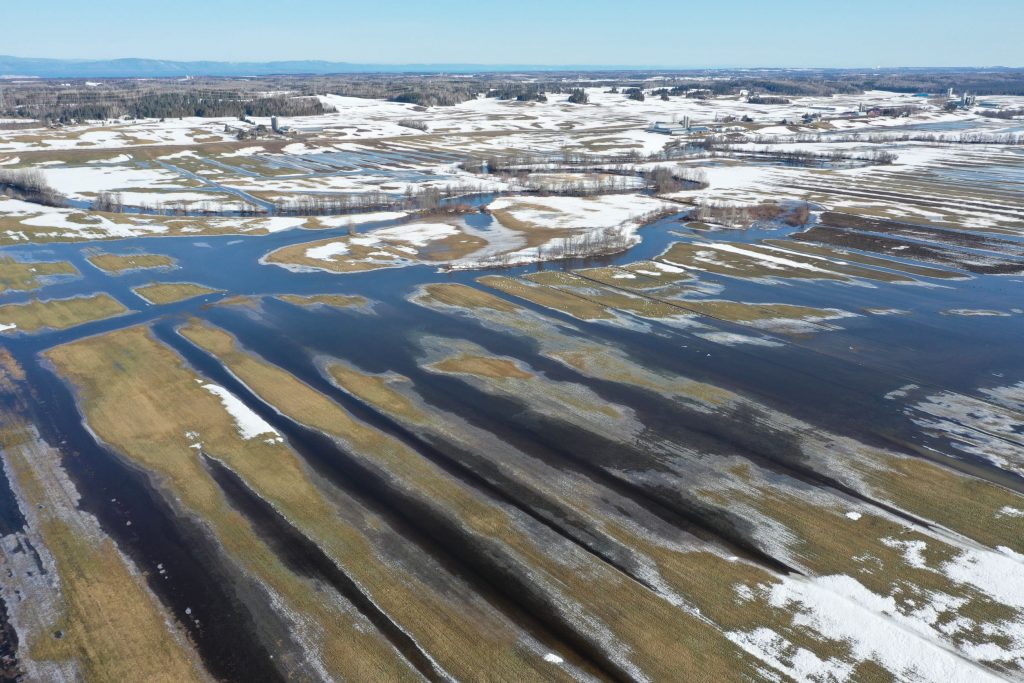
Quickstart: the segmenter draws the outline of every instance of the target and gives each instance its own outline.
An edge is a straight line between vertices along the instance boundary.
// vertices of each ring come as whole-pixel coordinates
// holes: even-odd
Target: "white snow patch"
[[[85,166],[47,169],[45,175],[47,182],[58,191],[69,196],[81,198],[84,194],[125,189],[188,189],[180,176],[173,172],[162,169],[146,169],[122,166]]]
[[[888,547],[901,550],[903,554],[903,558],[907,565],[916,568],[927,568],[927,564],[924,556],[924,552],[927,548],[927,542],[920,540],[903,540],[892,538],[884,538],[880,541]]]
[[[823,273],[831,273],[832,271],[825,270],[812,265],[779,257],[764,254],[754,251],[743,249],[733,244],[719,243],[707,243],[705,246],[715,250],[728,252],[744,256],[763,263],[777,265]]]
[[[329,260],[335,256],[347,254],[349,251],[349,247],[347,243],[340,241],[330,243],[307,249],[305,253],[307,258],[322,260]]]
[[[942,568],[945,575],[955,581],[972,585],[996,600],[1010,606],[1024,610],[1024,555],[1019,554],[1008,548],[1000,546],[998,552],[969,548],[965,548],[959,557],[944,564]]]
[[[734,632],[725,633],[726,637],[742,649],[777,670],[788,674],[797,681],[844,681],[848,679],[853,670],[853,666],[835,658],[824,660],[805,648],[799,648],[791,656],[789,665],[783,661],[785,652],[790,649],[790,644],[774,631],[766,627],[759,627],[748,633]]]
[[[254,412],[239,399],[223,387],[213,384],[203,384],[203,387],[211,393],[219,397],[226,410],[231,414],[234,419],[239,432],[243,439],[250,439],[267,434],[273,435],[276,441],[280,441],[280,435],[273,427]]]
[[[263,228],[272,233],[296,228],[305,224],[307,219],[302,217],[273,216],[266,218],[260,219],[258,223],[259,228]]]
[[[249,157],[260,153],[264,153],[265,151],[264,147],[260,146],[250,146],[252,147],[247,147],[228,153],[224,153],[220,155],[221,158],[240,157]]]
[[[375,212],[325,217],[318,217],[318,221],[326,227],[335,228],[372,222],[380,222],[399,219],[408,215],[407,212],[397,211],[383,211]]]
[[[507,197],[496,199],[487,207],[491,211],[507,210],[515,219],[552,229],[590,230],[617,227],[638,219],[645,214],[671,206],[663,201],[642,195],[609,195],[589,198],[556,196],[544,197]]]
[[[171,160],[185,158],[198,158],[197,153],[193,150],[187,150],[162,156],[158,159],[165,160]]]
[[[86,162],[92,164],[125,163],[126,162],[131,161],[132,157],[125,154],[121,154],[116,156],[105,159],[98,159]]]
[[[884,395],[884,398],[888,400],[892,400],[905,397],[913,390],[920,388],[915,384],[906,384],[895,390],[889,392]]]
[[[917,621],[900,615],[894,598],[874,594],[853,578],[843,574],[812,579],[790,576],[769,588],[768,598],[772,608],[792,610],[794,626],[806,628],[827,638],[847,642],[856,661],[873,660],[894,674],[900,681],[942,681],[946,683],[972,683],[1003,680],[999,676],[947,649],[917,630],[921,626]],[[736,643],[774,668],[799,680],[845,680],[851,671],[845,663],[831,659],[823,662],[811,653],[803,654],[789,665],[782,661],[780,648],[787,643],[769,629],[757,629],[749,633],[737,632],[726,634]]]
[[[749,336],[735,333],[725,332],[708,332],[704,333],[698,333],[695,335],[709,341],[730,346],[741,344],[746,344],[767,347],[780,347],[784,345],[780,342],[768,338]]]
[[[404,242],[419,247],[425,247],[431,242],[458,234],[459,230],[453,226],[443,223],[413,223],[409,224],[376,230],[369,234],[378,239],[389,242],[395,241]]]

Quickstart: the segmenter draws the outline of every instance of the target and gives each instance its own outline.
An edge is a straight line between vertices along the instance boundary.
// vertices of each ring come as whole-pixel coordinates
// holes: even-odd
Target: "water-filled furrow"
[[[748,558],[776,571],[789,572],[795,569],[764,552],[743,529],[752,527],[739,519],[703,504],[681,504],[678,496],[655,492],[635,483],[613,469],[616,464],[629,468],[630,462],[612,458],[605,467],[595,465],[592,456],[596,453],[621,453],[626,450],[623,444],[607,442],[584,430],[542,417],[525,423],[515,418],[525,410],[522,403],[487,394],[460,381],[423,371],[413,359],[416,347],[407,343],[399,343],[400,351],[386,354],[384,344],[395,343],[396,336],[381,339],[380,355],[385,355],[389,366],[411,378],[427,403],[460,416],[472,425],[490,432],[524,453],[537,453],[548,462],[576,475],[587,477],[655,514],[664,521],[701,538],[719,543],[734,554]],[[388,426],[377,414],[326,382],[312,366],[304,367],[299,362],[308,355],[295,348],[275,330],[235,318],[226,326],[241,334],[244,344],[271,362],[279,364],[310,385],[330,395],[352,413],[375,427],[388,431]],[[591,443],[589,448],[566,448],[564,444],[580,444]],[[648,460],[647,455],[639,454],[641,459]]]
[[[24,529],[26,522],[24,515],[20,508],[12,490],[5,469],[0,465],[0,537],[16,533]],[[10,406],[0,405],[0,411],[11,411]],[[0,396],[0,402],[4,397]],[[2,421],[0,421],[0,427],[2,427]]]
[[[178,514],[144,474],[96,441],[91,432],[87,429],[70,390],[57,376],[35,363],[23,364],[34,397],[32,417],[44,440],[61,446],[64,467],[80,494],[80,509],[96,517],[101,527],[139,568],[147,572],[147,585],[184,627],[212,676],[224,680],[277,682],[285,680],[268,645],[276,635],[265,633],[270,620],[256,619],[253,601],[263,600],[231,566],[197,521]],[[201,606],[203,617],[200,625],[191,616],[190,609]],[[162,564],[163,575],[154,570]]]
[[[599,532],[567,505],[554,501],[523,484],[512,479],[500,472],[494,464],[487,460],[434,437],[424,435],[418,440],[420,453],[424,450],[439,454],[435,462],[443,458],[458,464],[463,471],[473,472],[479,488],[491,494],[498,500],[514,506],[568,540],[594,555],[605,563],[652,590],[657,590],[637,570],[635,559],[630,549]]]
[[[635,569],[635,562],[627,549],[591,528],[579,515],[559,501],[553,501],[506,476],[486,457],[466,451],[447,439],[408,427],[373,407],[343,391],[323,378],[310,363],[307,355],[300,353],[271,353],[273,362],[329,397],[354,416],[402,442],[459,480],[496,500],[514,507],[648,588],[653,588]],[[261,355],[266,346],[257,343],[254,349]],[[253,338],[246,334],[247,343]]]
[[[169,344],[202,374],[228,389],[287,439],[288,443],[316,472],[369,510],[382,517],[399,533],[469,583],[475,591],[539,641],[564,650],[567,643],[580,658],[608,679],[619,681],[633,680],[596,641],[569,620],[531,580],[505,561],[504,553],[471,535],[448,515],[413,496],[394,482],[390,474],[347,452],[334,439],[289,419],[263,401],[216,360],[164,327],[155,328],[157,337]]]
[[[274,551],[286,566],[296,573],[328,584],[358,609],[388,640],[416,670],[430,681],[441,681],[450,678],[411,637],[378,606],[361,588],[358,584],[335,564],[316,544],[297,529],[271,505],[248,487],[240,477],[215,457],[203,452],[203,460],[212,476],[234,507],[248,519],[260,532],[260,536]]]
[[[591,456],[587,462],[599,461],[593,454],[612,453],[612,458],[600,463],[602,467],[615,471],[637,467],[655,470],[662,468],[657,457],[653,457],[641,446],[649,442],[652,451],[664,451],[666,447],[677,444],[695,452],[740,456],[767,471],[824,489],[829,489],[876,507],[913,524],[928,526],[924,521],[883,501],[879,501],[808,465],[806,457],[802,456],[798,436],[772,427],[764,420],[742,411],[729,415],[701,412],[689,412],[677,403],[671,403],[642,390],[618,386],[617,400],[637,410],[644,420],[658,423],[656,429],[650,426],[639,444],[622,445],[590,432],[580,432],[575,443],[583,444],[589,440],[589,444],[580,448]],[[525,416],[522,426],[533,430],[538,438],[571,427],[560,421],[533,412],[528,404],[508,399],[518,407],[505,413],[508,420],[516,420],[516,416]],[[589,387],[596,388],[608,383],[597,380],[583,382]],[[468,405],[464,403],[459,415],[470,409]],[[450,390],[442,393],[445,397],[456,393]],[[482,405],[475,400],[469,405]],[[531,421],[537,422],[536,426],[528,426]],[[650,417],[660,415],[656,421]],[[679,489],[672,489],[674,496]]]
[[[513,346],[517,356],[528,358],[530,363],[555,377],[584,384],[592,388],[612,402],[623,403],[637,409],[645,423],[653,425],[659,436],[672,435],[671,440],[678,440],[671,430],[679,421],[680,410],[672,407],[666,408],[669,402],[660,397],[654,397],[648,392],[615,383],[586,378],[557,362],[537,355],[529,345],[489,330],[472,333],[482,329],[477,326],[455,323],[456,317],[427,315],[423,317],[432,323],[438,319],[456,328],[459,333],[491,346],[496,353],[506,352]],[[918,524],[920,520],[885,503],[858,492],[831,477],[826,476],[795,455],[800,451],[789,441],[770,451],[767,457],[758,454],[755,448],[763,446],[763,439],[758,438],[759,443],[734,445],[730,450],[746,450],[746,455],[766,469],[782,473],[815,486],[826,486]],[[431,382],[422,373],[416,374],[406,354],[410,345],[401,343],[402,334],[388,330],[387,333],[375,334],[374,350],[381,352],[375,355],[375,370],[396,369],[406,375],[412,375],[418,388]],[[467,401],[453,403],[453,398],[466,391],[452,390],[450,383],[447,389],[434,392],[434,403],[443,409],[467,419],[479,405],[494,402],[492,398],[478,395]],[[362,362],[367,352],[359,347],[358,341],[347,343],[348,334],[314,335],[306,333],[299,338],[332,353],[337,353],[339,343],[345,351],[353,350]],[[292,348],[282,351],[283,339],[279,339],[271,345],[290,370],[296,373],[296,366],[308,364],[302,348]],[[518,406],[501,410],[493,425],[478,425],[490,431],[504,435],[514,432],[505,422],[508,416],[517,414],[522,408]],[[715,428],[717,432],[728,435],[740,435],[741,439],[747,436],[748,425],[718,417],[722,423]],[[654,347],[654,354],[660,356],[661,341],[648,339],[646,344],[628,344],[629,349],[639,348],[646,351]],[[704,429],[709,416],[703,414],[693,416],[697,430]],[[627,333],[618,334],[611,330],[611,336],[625,337],[635,342],[635,335]],[[264,327],[265,333],[253,337],[271,337],[280,335]],[[551,429],[541,428],[537,432],[542,435],[553,433]],[[773,368],[771,375],[781,371],[790,372],[787,368]],[[712,532],[719,537],[724,533],[720,526]],[[649,506],[650,494],[643,494],[641,498]],[[807,372],[808,382],[820,381]],[[663,494],[677,497],[676,492],[670,489]],[[355,406],[345,405],[351,412],[359,413]],[[520,446],[520,450],[531,452],[529,446]],[[609,480],[604,480],[605,487],[613,485]],[[762,365],[759,374],[763,375],[766,371]],[[729,529],[727,533],[736,534],[735,529]],[[264,326],[252,324],[253,329]],[[422,317],[416,323],[423,324]],[[884,445],[891,447],[892,443],[888,442]],[[705,510],[704,519],[709,515]],[[293,345],[285,343],[286,348]],[[294,331],[292,326],[285,327]]]
[[[892,447],[916,456],[947,469],[997,485],[1024,496],[1024,476],[1000,468],[980,459],[967,457],[959,458],[948,457],[944,452],[949,449],[946,439],[927,437],[919,443],[911,442],[899,435],[890,434],[885,435]]]
[[[505,475],[488,459],[465,450],[440,437],[416,433],[367,404],[363,404],[366,409],[375,413],[381,422],[390,426],[390,432],[408,446],[449,473],[498,501],[514,507],[619,571],[652,590],[657,590],[636,571],[634,559],[628,549],[599,533],[569,507],[552,500]],[[338,399],[347,396],[343,391],[339,396],[331,396],[347,409],[347,401]]]
[[[459,452],[450,444],[437,448],[388,417],[326,381],[311,363],[308,356],[281,339],[268,340],[279,335],[261,326],[243,324],[245,345],[281,367],[328,396],[359,419],[401,440],[458,478],[504,502],[511,504],[595,555],[608,564],[650,588],[634,569],[635,563],[619,546],[610,543],[564,516],[564,505],[553,509],[535,493],[495,472],[489,466],[484,473],[477,468],[486,466],[486,460]],[[540,429],[532,440],[504,421],[507,417],[524,409],[521,405],[482,393],[461,382],[422,371],[406,354],[386,354],[390,363],[413,376],[416,386],[424,390],[428,403],[473,422],[480,417],[478,406],[494,403],[493,419],[481,420],[475,424],[525,453],[532,453],[549,438],[552,443],[572,443],[575,436],[566,433],[565,425],[552,423]],[[666,510],[659,517],[707,539],[715,538],[738,555],[760,558],[763,554],[747,542],[737,543],[704,527],[695,531],[693,520],[687,521]],[[575,456],[571,462],[559,457],[560,466],[568,472],[594,480],[595,469],[577,467]],[[599,483],[623,496],[622,480],[600,471]],[[648,496],[637,499],[636,491],[632,489],[625,496],[648,509],[654,503]],[[550,464],[553,452],[541,446],[541,457]],[[777,569],[785,566],[773,561],[768,565]]]
[[[825,187],[798,183],[794,183],[790,187],[797,190],[804,190],[812,193],[826,191],[830,194],[876,200],[880,197],[884,197],[915,205],[923,206],[945,210],[952,209],[960,210],[967,209],[979,210],[990,213],[1003,215],[1010,219],[1016,218],[1020,215],[1011,207],[961,199],[932,199],[913,194],[886,192],[875,189],[870,190],[857,190],[829,185]]]
[[[19,643],[17,633],[10,623],[6,603],[0,598],[0,682],[14,682],[22,679],[22,674],[18,661],[17,655]]]
[[[738,452],[763,468],[815,486],[827,487],[919,525],[924,523],[916,517],[863,493],[820,471],[799,454],[801,450],[781,425],[773,429],[764,421],[731,416],[687,412],[683,406],[639,388],[582,375],[560,363],[539,355],[518,340],[463,321],[457,317],[440,316],[440,320],[449,323],[461,334],[492,347],[497,354],[511,351],[555,379],[583,384],[613,403],[628,405],[636,410],[645,424],[661,441],[686,444],[704,452]],[[246,321],[247,339],[259,344],[258,352],[274,355],[273,360],[344,405],[351,412],[381,429],[402,437],[395,427],[375,414],[366,415],[366,407],[324,382],[308,368],[307,355],[272,329]],[[433,403],[442,409],[465,418],[489,400],[488,396],[449,382],[444,390],[431,392]],[[427,387],[441,380],[424,373],[408,359],[408,353],[416,353],[411,346],[396,341],[401,335],[381,334],[381,344],[395,344],[400,350],[383,353],[387,364],[414,378],[418,387]],[[522,407],[499,411],[497,419],[478,425],[493,433],[500,433],[505,440],[518,438],[518,434],[504,423],[505,416],[521,412]],[[603,559],[620,568],[626,566],[620,561],[612,561],[611,553],[603,552]],[[457,397],[468,391],[472,395],[470,400],[457,401]],[[337,335],[323,335],[335,343],[343,339]],[[657,347],[648,337],[643,348]],[[574,540],[586,542],[586,538],[574,533]],[[753,430],[753,424],[764,424],[763,429]],[[358,346],[346,345],[344,349],[356,351]],[[891,447],[893,442],[886,440],[880,444]],[[807,373],[810,382],[820,381]],[[531,501],[527,507],[538,509]],[[913,452],[901,446],[902,452]],[[760,373],[766,372],[762,363]],[[434,316],[426,316],[433,323]],[[526,501],[520,493],[517,498]]]
[[[870,399],[889,391],[897,382],[929,384],[875,364],[867,365],[805,347],[802,343],[775,350],[770,356],[740,349],[732,349],[691,339],[687,345],[691,351],[700,351],[688,355],[657,336],[604,326],[590,325],[594,335],[604,337],[625,348],[645,367],[683,373],[688,378],[731,388],[777,410],[830,431],[854,438],[867,446],[890,448],[899,443],[898,452],[909,455],[921,455],[920,450],[906,445],[911,438],[917,439],[918,432],[895,405]],[[550,359],[517,348],[516,355],[551,377],[584,384],[612,401],[636,407],[635,398],[623,399],[623,394],[636,393],[631,387],[582,375]],[[972,468],[972,474],[1016,491],[1024,491],[1024,482],[1020,476],[978,459]],[[850,495],[862,496],[834,478],[821,479],[821,473],[792,460],[784,450],[778,463],[784,463],[795,476],[809,477],[811,483],[823,482]],[[498,353],[509,353],[507,346],[489,344],[490,336],[485,334],[474,340]],[[934,458],[935,462],[958,469],[961,461],[954,458]],[[659,412],[649,405],[640,412],[646,424]],[[825,364],[807,364],[807,350]],[[745,436],[744,426],[738,430],[725,429],[724,434]],[[1005,442],[1012,441],[994,433],[989,435]],[[969,396],[973,400],[985,402],[981,397]],[[899,514],[894,508],[886,507],[888,511]],[[869,501],[884,507],[885,503]],[[547,316],[543,308],[537,312]]]
[[[730,414],[690,412],[678,404],[673,404],[669,418],[675,426],[663,425],[664,431],[656,431],[657,441],[685,444],[689,448],[704,453],[710,452],[739,455],[767,471],[786,476],[800,482],[824,489],[830,489],[883,510],[914,524],[927,526],[926,522],[889,504],[871,497],[811,465],[801,446],[798,433],[785,431],[751,409],[742,408]],[[635,407],[646,402],[636,397],[630,404]]]
[[[626,444],[611,442],[593,433],[558,420],[526,412],[523,403],[479,392],[456,410],[464,419],[480,428],[493,430],[496,435],[524,452],[542,452],[547,463],[576,474],[588,477],[616,494],[632,501],[668,523],[700,538],[717,543],[735,554],[746,558],[774,571],[786,573],[796,570],[768,553],[757,544],[753,537],[753,527],[738,517],[714,507],[686,497],[679,491],[677,475],[662,489],[639,483],[628,475],[633,468],[662,467]],[[449,396],[458,391],[473,392],[470,387],[455,388],[444,382],[438,382],[447,388],[438,392]],[[615,458],[594,458],[599,453],[615,453]],[[428,402],[437,398],[432,391],[423,393]]]

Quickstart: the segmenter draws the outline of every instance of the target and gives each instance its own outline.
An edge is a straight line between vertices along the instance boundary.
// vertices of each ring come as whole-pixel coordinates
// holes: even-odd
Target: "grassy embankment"
[[[209,294],[218,293],[222,291],[193,283],[152,283],[133,288],[133,291],[145,300],[154,305],[165,305]]]
[[[64,275],[72,276],[80,274],[74,265],[66,261],[46,262],[40,262],[20,261],[8,256],[0,256],[0,293],[7,291],[28,291],[41,287],[40,278],[45,277]]]
[[[280,300],[293,305],[305,307],[326,306],[342,309],[366,307],[369,303],[368,299],[357,295],[323,294],[304,296],[298,295],[284,294],[275,297]]]
[[[90,322],[120,315],[129,311],[126,307],[108,294],[99,294],[61,299],[42,300],[34,299],[27,303],[0,305],[0,325],[15,325],[6,332],[21,332],[30,333],[45,329],[64,329]]]
[[[176,264],[176,260],[166,255],[154,254],[124,254],[102,253],[89,256],[88,259],[91,264],[103,271],[116,274],[128,271],[142,269],[170,268]]]

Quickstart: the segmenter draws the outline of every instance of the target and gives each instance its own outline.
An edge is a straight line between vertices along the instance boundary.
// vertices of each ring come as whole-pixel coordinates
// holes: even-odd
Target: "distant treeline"
[[[8,107],[16,107],[3,115],[29,116],[43,121],[64,123],[85,120],[106,120],[127,117],[134,119],[148,118],[155,119],[191,117],[300,116],[324,114],[335,110],[324,106],[318,98],[306,96],[265,96],[258,93],[248,94],[236,91],[196,90],[176,92],[140,92],[132,90],[104,89],[100,91],[34,92],[5,94]]]
[[[982,110],[979,112],[982,116],[1000,119],[1013,119],[1019,117],[1024,117],[1024,108],[1009,108],[1011,109],[991,110]]]
[[[864,133],[851,133],[820,136],[809,134],[787,135],[755,135],[742,137],[742,141],[763,145],[802,143],[847,143],[854,142],[861,143],[888,144],[896,142],[922,142],[940,144],[1024,145],[1024,133],[1008,133],[992,134],[977,132],[954,133],[898,132]],[[726,136],[712,136],[704,140],[705,146],[727,145],[737,140]]]
[[[898,158],[898,154],[889,151],[855,152],[840,150],[821,152],[806,150],[777,150],[767,145],[759,149],[738,148],[727,144],[720,144],[719,138],[706,138],[704,146],[706,150],[717,152],[725,152],[728,156],[743,157],[750,157],[765,160],[779,161],[789,165],[806,167],[823,166],[845,162],[863,162],[868,165],[892,165]]]
[[[584,87],[569,87],[562,84],[516,83],[508,83],[488,91],[486,96],[502,100],[531,101],[544,102],[548,101],[547,95],[569,95],[564,100],[574,104],[586,104],[590,101]]]
[[[752,95],[747,97],[747,102],[752,104],[781,105],[790,104],[791,100],[785,97],[774,95]]]
[[[584,103],[583,88],[595,88],[629,97],[700,98],[745,94],[759,99],[854,94],[875,89],[909,93],[945,93],[949,88],[981,95],[1024,95],[1024,69],[895,69],[886,71],[826,70],[776,70],[749,72],[708,71],[696,72],[639,72],[543,73],[517,75],[498,73],[453,76],[442,74],[354,74],[315,76],[270,76],[258,78],[136,79],[110,79],[88,85],[84,82],[39,79],[5,82],[0,103],[0,117],[16,117],[62,121],[122,117],[166,118],[188,116],[300,116],[327,111],[314,95],[331,94],[408,103],[422,107],[451,106],[485,95],[505,100],[538,101],[544,99]]]
[[[907,75],[867,78],[858,81],[858,85],[864,90],[874,89],[905,93],[945,93],[949,87],[958,93],[966,91],[978,95],[1024,95],[1024,73],[1020,70],[1007,70],[989,73],[957,72],[939,72],[926,77]]]
[[[308,195],[275,203],[273,213],[277,215],[298,216],[329,216],[388,210],[403,210],[429,214],[462,213],[468,210],[460,204],[449,201],[453,198],[486,194],[481,184],[448,184],[443,187],[428,186],[414,190],[410,187],[404,194],[391,194],[378,190],[374,191],[328,195]],[[267,213],[263,207],[251,206],[240,210],[223,208],[211,202],[193,203],[178,201],[156,205],[143,203],[127,204],[121,193],[100,192],[94,202],[91,210],[109,213],[138,213],[150,215],[231,215],[248,216],[263,215]]]
[[[388,99],[395,102],[413,104],[424,107],[439,106],[453,106],[477,98],[478,93],[474,91],[457,87],[447,88],[434,86],[414,89],[407,89],[397,94],[388,94],[386,89],[381,89],[383,93],[382,99]],[[361,97],[365,97],[368,95],[342,91],[338,94]]]
[[[1005,70],[993,72],[963,72],[938,70],[934,72],[903,71],[880,75],[851,72],[814,72],[807,74],[788,74],[769,77],[699,78],[668,79],[661,87],[651,89],[650,83],[632,78],[581,81],[532,79],[528,82],[510,80],[496,84],[499,75],[474,79],[451,79],[444,81],[439,77],[428,78],[398,94],[381,95],[389,88],[386,79],[374,85],[378,97],[428,106],[457,104],[476,97],[481,93],[503,100],[544,101],[552,95],[571,94],[585,87],[611,88],[610,92],[619,92],[638,101],[645,94],[661,98],[676,97],[698,99],[739,94],[745,90],[755,102],[783,103],[786,98],[804,96],[826,96],[836,94],[856,94],[875,89],[906,93],[944,93],[951,86],[958,92],[966,90],[979,95],[1024,95],[1024,70]]]

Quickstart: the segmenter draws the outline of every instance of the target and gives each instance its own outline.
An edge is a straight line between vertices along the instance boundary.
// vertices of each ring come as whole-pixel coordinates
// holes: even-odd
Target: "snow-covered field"
[[[100,193],[114,193],[125,205],[159,212],[171,209],[218,213],[266,211],[265,201],[292,207],[316,197],[390,196],[397,198],[429,188],[455,193],[514,192],[530,185],[510,176],[468,172],[459,166],[466,158],[510,154],[560,154],[570,151],[611,159],[640,154],[632,169],[650,169],[657,164],[707,175],[707,189],[681,191],[671,197],[682,202],[714,205],[746,204],[783,199],[810,199],[822,208],[865,208],[889,216],[943,221],[952,210],[919,203],[909,206],[886,197],[851,194],[851,190],[895,185],[953,165],[1016,165],[1020,158],[1013,148],[906,141],[878,145],[869,137],[918,131],[995,134],[1020,129],[1019,121],[986,118],[973,111],[945,112],[920,97],[879,91],[828,97],[798,97],[783,105],[750,104],[742,97],[631,101],[624,94],[590,88],[588,105],[573,105],[557,94],[544,103],[505,101],[483,97],[451,107],[418,108],[413,105],[323,94],[320,99],[338,111],[320,116],[282,119],[280,123],[302,132],[292,139],[235,140],[223,130],[233,119],[95,122],[58,129],[0,131],[0,164],[5,168],[39,168],[51,186],[72,199],[89,203]],[[0,235],[9,241],[71,239],[175,233],[162,219],[88,217],[42,206],[30,214],[22,205],[0,202]],[[683,117],[731,138],[728,150],[670,161],[644,162],[643,158],[681,140],[648,130],[652,122],[679,122]],[[563,212],[521,208],[509,213],[520,220],[573,229],[624,225],[645,211],[632,198],[622,205],[607,197],[597,211]],[[898,155],[894,164],[822,168],[765,163],[744,155],[761,151],[866,155],[883,150]],[[1001,227],[1024,216],[1019,206],[1001,206],[997,197],[992,211],[975,209],[963,219],[976,228]],[[838,116],[861,110],[911,105],[923,108],[911,118]],[[949,188],[972,180],[959,178],[912,189],[939,204],[947,203]],[[225,222],[214,216],[189,222],[188,232],[224,232]],[[535,186],[546,186],[566,174],[536,174]],[[318,225],[356,224],[359,220],[326,217]],[[409,118],[426,124],[426,133],[399,124]],[[1024,98],[1001,97],[998,106],[1018,107]],[[827,142],[828,135],[862,135],[864,139]],[[804,126],[800,117],[812,111],[825,119]],[[801,141],[764,145],[764,139],[795,137]],[[500,198],[492,208],[500,210],[512,199]],[[253,223],[238,222],[238,231],[252,230]]]

